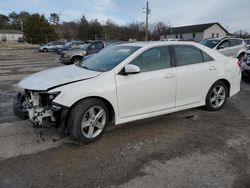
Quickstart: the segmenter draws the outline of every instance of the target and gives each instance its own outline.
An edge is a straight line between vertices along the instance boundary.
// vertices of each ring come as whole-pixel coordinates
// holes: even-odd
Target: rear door
[[[175,55],[176,67],[177,84],[176,97],[176,107],[179,107],[189,105],[200,102],[204,99],[204,96],[211,85],[213,75],[215,74],[217,69],[216,64],[213,64],[213,59],[209,55],[197,48],[193,46],[189,45],[173,45]]]
[[[240,50],[241,51],[244,47],[242,43],[242,40],[238,41],[237,39],[229,39],[230,45],[230,50],[231,52],[230,56],[232,57],[236,57],[240,54],[238,54]]]

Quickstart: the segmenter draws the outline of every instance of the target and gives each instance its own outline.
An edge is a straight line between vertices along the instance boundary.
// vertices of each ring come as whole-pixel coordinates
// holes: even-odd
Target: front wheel
[[[228,89],[225,83],[221,81],[219,81],[214,84],[213,85],[210,89],[206,97],[206,106],[205,106],[207,110],[212,111],[217,111],[221,109],[222,109],[225,104],[227,100],[228,93]]]
[[[94,141],[100,138],[103,134],[106,129],[108,123],[109,117],[107,106],[106,107],[105,103],[100,100],[96,99],[86,99],[81,101],[77,104],[75,106],[72,110],[69,116],[68,121],[69,130],[71,135],[77,139],[77,140],[85,143],[89,143]]]
[[[45,48],[44,47],[43,52],[48,52],[48,50],[49,49]]]
[[[81,62],[82,58],[80,57],[73,57],[70,62],[72,64],[77,64]]]

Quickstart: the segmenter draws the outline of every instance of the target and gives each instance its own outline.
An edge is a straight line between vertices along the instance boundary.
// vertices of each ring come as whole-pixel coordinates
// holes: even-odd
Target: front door
[[[230,43],[231,42],[227,39],[223,41],[218,45],[217,50],[218,48],[219,52],[226,56],[231,57],[233,57],[233,53],[234,49],[233,50]]]
[[[175,107],[176,81],[176,71],[175,67],[171,67],[170,47],[166,46],[152,48],[144,52],[132,61],[131,64],[137,65],[140,68],[141,72],[137,74],[131,75],[126,75],[118,74],[115,78],[116,82],[119,111],[120,118],[124,118],[163,110],[173,108]]]

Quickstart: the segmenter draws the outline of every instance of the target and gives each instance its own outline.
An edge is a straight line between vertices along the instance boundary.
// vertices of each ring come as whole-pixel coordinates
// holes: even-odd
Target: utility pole
[[[145,41],[148,41],[148,17],[151,11],[149,8],[149,3],[147,0],[146,8],[143,8],[144,11],[142,12],[146,14],[146,22],[145,33],[146,31]]]
[[[21,31],[23,31],[23,22],[21,18],[20,21]]]

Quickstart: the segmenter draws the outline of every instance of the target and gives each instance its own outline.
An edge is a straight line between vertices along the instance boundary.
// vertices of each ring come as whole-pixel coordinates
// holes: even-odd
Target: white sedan
[[[238,63],[237,59],[227,57],[215,51],[197,43],[172,41],[170,42],[148,42],[132,43],[117,45],[103,50],[94,56],[76,65],[51,69],[34,74],[24,79],[18,85],[26,91],[18,94],[14,104],[14,111],[17,116],[24,119],[28,118],[37,126],[45,126],[55,123],[66,133],[69,133],[80,141],[87,143],[96,140],[102,136],[109,122],[113,121],[117,124],[119,124],[152,117],[201,106],[205,106],[207,110],[215,111],[219,110],[225,105],[227,98],[232,96],[240,91],[241,72]]]

